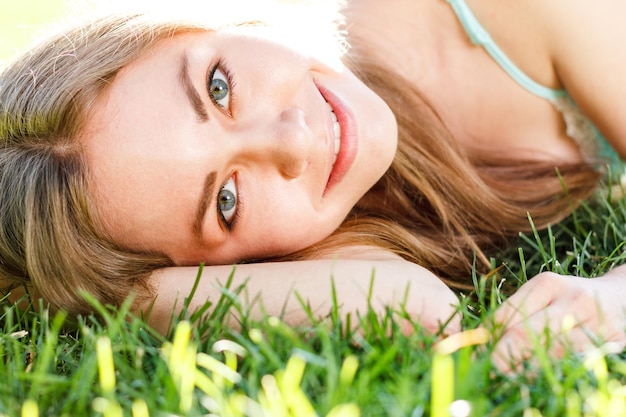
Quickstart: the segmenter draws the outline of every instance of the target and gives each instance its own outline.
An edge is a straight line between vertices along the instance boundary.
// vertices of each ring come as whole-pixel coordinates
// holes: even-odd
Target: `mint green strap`
[[[549,100],[553,100],[564,97],[568,95],[565,90],[548,88],[536,82],[529,77],[517,67],[495,43],[489,34],[478,21],[472,12],[466,4],[464,0],[447,0],[455,12],[459,20],[473,44],[482,46],[489,54],[503,69],[503,70],[525,89],[538,96]]]

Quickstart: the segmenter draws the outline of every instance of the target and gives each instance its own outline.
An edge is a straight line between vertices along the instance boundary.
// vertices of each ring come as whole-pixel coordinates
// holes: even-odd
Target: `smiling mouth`
[[[324,191],[324,195],[337,184],[341,182],[350,169],[356,157],[358,150],[358,139],[356,122],[355,117],[350,108],[337,96],[333,92],[321,85],[316,84],[329,111],[332,124],[333,157],[328,180]]]
[[[328,102],[325,102],[331,115],[332,124],[333,128],[334,142],[334,146],[333,167],[337,159],[338,155],[341,149],[341,126],[338,120],[337,116],[332,108]]]

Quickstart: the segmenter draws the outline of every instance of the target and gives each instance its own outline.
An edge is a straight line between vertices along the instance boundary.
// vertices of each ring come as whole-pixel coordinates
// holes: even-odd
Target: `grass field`
[[[105,320],[98,323],[85,319],[74,332],[63,331],[63,315],[50,318],[47,314],[23,313],[7,302],[1,302],[0,333],[0,416],[231,416],[235,417],[316,416],[351,417],[363,416],[504,417],[621,417],[626,415],[626,359],[623,353],[602,347],[585,353],[566,351],[562,359],[551,358],[543,344],[537,344],[532,359],[516,374],[501,374],[491,363],[492,340],[479,340],[464,347],[450,338],[453,348],[444,348],[414,322],[415,332],[407,335],[400,328],[401,311],[378,315],[371,311],[360,317],[343,318],[331,311],[328,319],[293,329],[274,316],[252,321],[237,299],[238,288],[229,288],[211,307],[210,317],[188,315],[175,319],[175,335],[164,338],[153,332],[140,318],[130,318],[125,308],[114,310],[98,307]],[[599,198],[580,209],[574,217],[545,233],[524,237],[518,244],[524,259],[521,263],[518,249],[493,262],[506,264],[501,277],[518,284],[542,269],[588,276],[602,273],[613,264],[623,263],[626,214],[626,202]],[[481,279],[475,294],[469,294],[462,311],[465,331],[491,326],[491,312],[504,296],[498,289],[499,280]],[[242,328],[238,332],[223,326],[229,311],[242,317]],[[360,331],[351,330],[350,322],[360,322]]]
[[[104,318],[100,323],[85,318],[75,331],[64,330],[64,316],[20,311],[8,302],[0,301],[0,416],[80,416],[216,416],[251,417],[311,416],[354,417],[358,416],[509,417],[621,417],[626,415],[626,354],[601,348],[585,353],[566,351],[562,359],[550,358],[545,347],[538,344],[531,361],[517,374],[501,374],[491,363],[492,340],[484,340],[468,346],[445,349],[415,323],[415,331],[407,335],[399,329],[403,311],[377,315],[372,311],[349,320],[360,322],[360,331],[353,331],[349,321],[331,310],[328,321],[315,321],[298,328],[287,327],[278,317],[251,320],[237,299],[238,288],[229,288],[211,307],[212,315],[202,317],[190,314],[175,319],[175,334],[165,338],[155,333],[140,319],[130,317],[126,308],[112,310],[97,306]],[[569,219],[548,231],[523,237],[513,249],[494,260],[494,266],[505,265],[498,279],[480,278],[475,294],[467,294],[462,312],[465,331],[491,326],[491,311],[506,295],[499,291],[500,278],[515,286],[538,272],[546,270],[583,276],[599,276],[611,266],[624,263],[623,245],[626,238],[626,200],[598,196]],[[0,0],[0,59],[8,57],[28,42],[29,32],[62,11],[63,1]],[[242,317],[242,328],[237,331],[224,327],[225,317],[233,311]]]

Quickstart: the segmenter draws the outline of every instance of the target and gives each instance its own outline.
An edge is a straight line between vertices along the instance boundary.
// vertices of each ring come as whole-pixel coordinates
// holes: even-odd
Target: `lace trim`
[[[557,109],[562,115],[566,125],[566,134],[576,142],[580,148],[585,159],[589,160],[598,157],[600,149],[597,136],[592,124],[589,120],[575,104],[568,97],[564,97],[551,101]]]

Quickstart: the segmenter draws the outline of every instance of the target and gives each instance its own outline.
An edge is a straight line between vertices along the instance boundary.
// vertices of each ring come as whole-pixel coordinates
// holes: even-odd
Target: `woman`
[[[606,0],[589,12],[582,1],[566,4],[503,4],[494,0],[468,2],[352,0],[343,11],[349,49],[340,60],[324,56],[329,49],[322,30],[309,42],[298,18],[290,17],[287,24],[225,25],[221,8],[211,9],[220,26],[158,19],[140,15],[105,18],[65,32],[17,61],[2,74],[0,134],[6,144],[1,157],[2,275],[8,284],[27,283],[53,305],[74,313],[86,311],[79,291],[89,291],[105,302],[118,303],[130,293],[139,291],[138,309],[152,308],[151,323],[164,331],[173,305],[190,291],[200,262],[206,262],[198,302],[214,298],[236,262],[235,283],[246,281],[250,298],[260,296],[269,314],[285,312],[292,323],[305,319],[292,293],[302,294],[320,315],[327,311],[332,276],[345,311],[363,310],[372,269],[375,273],[374,299],[382,304],[398,304],[411,284],[406,307],[433,328],[453,315],[455,298],[437,277],[459,287],[467,286],[474,253],[486,268],[485,253],[527,227],[527,211],[540,226],[563,218],[572,203],[586,197],[598,183],[600,159],[581,109],[597,125],[617,152],[626,151],[623,140],[626,123],[618,99],[624,96],[618,75],[626,60],[610,50],[621,29],[615,17],[626,5]],[[618,292],[621,277],[583,282],[544,277],[525,286],[502,311],[513,338],[525,317],[539,311],[548,312],[555,323],[569,313],[568,294]],[[467,36],[486,35],[475,13],[502,50],[487,42],[485,48],[473,44]],[[539,281],[542,295],[516,308]],[[623,321],[615,320],[618,331],[607,336],[619,340]],[[606,312],[621,311],[622,303],[609,303]],[[555,171],[557,167],[567,187],[567,196]]]

